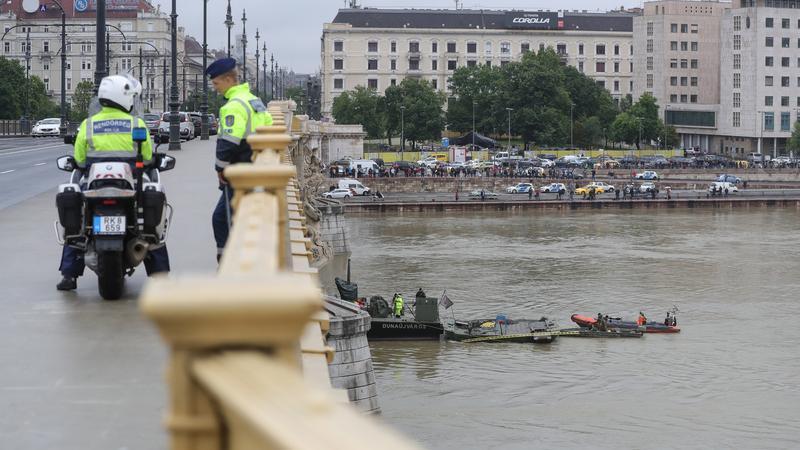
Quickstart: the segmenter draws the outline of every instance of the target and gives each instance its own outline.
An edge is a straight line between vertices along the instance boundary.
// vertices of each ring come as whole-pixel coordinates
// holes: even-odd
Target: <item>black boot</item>
[[[62,291],[66,291],[75,290],[77,287],[77,282],[76,278],[72,277],[64,276],[61,281],[57,285],[57,290]]]

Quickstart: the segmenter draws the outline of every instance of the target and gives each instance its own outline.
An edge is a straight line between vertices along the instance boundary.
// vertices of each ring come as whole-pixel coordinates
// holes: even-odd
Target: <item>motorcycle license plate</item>
[[[124,235],[126,231],[126,216],[94,216],[93,227],[94,234],[101,235]]]

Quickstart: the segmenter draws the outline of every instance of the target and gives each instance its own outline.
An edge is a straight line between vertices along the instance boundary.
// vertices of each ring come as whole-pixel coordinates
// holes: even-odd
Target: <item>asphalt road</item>
[[[98,294],[96,277],[89,269],[78,281],[77,292],[58,292],[54,287],[60,276],[57,270],[62,249],[56,242],[52,224],[57,216],[54,201],[55,189],[68,175],[55,168],[54,159],[69,150],[55,140],[1,139],[0,144],[0,172],[11,171],[0,175],[0,188],[3,192],[0,208],[0,341],[0,444],[0,448],[20,450],[37,449],[86,450],[103,449],[151,449],[168,447],[163,425],[167,395],[164,377],[166,350],[152,324],[140,315],[137,299],[147,280],[142,267],[126,283],[125,298],[114,302],[103,301]],[[207,142],[197,140],[183,144],[183,150],[169,153],[177,158],[176,170],[163,173],[169,202],[176,208],[169,240],[172,276],[198,272],[211,274],[216,270],[215,249],[210,222],[211,212],[219,197],[213,165],[215,138]]]
[[[60,138],[46,138],[0,138],[0,205],[0,210],[31,198],[48,190],[55,193],[58,185],[67,180],[68,174],[57,169],[55,163],[57,157],[72,153],[72,146],[64,144]]]

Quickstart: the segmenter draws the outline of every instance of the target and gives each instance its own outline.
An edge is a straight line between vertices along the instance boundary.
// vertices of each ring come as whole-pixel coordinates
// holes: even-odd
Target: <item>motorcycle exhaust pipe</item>
[[[127,246],[126,253],[127,260],[129,267],[135,267],[139,265],[145,258],[149,248],[149,244],[145,240],[141,239],[135,239],[128,242]]]

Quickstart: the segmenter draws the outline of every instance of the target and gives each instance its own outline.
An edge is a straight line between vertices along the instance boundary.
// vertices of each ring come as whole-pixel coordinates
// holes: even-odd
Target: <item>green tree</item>
[[[795,125],[792,134],[790,138],[787,142],[787,149],[791,151],[796,152],[800,151],[800,121],[795,123]]]
[[[445,117],[443,111],[443,107],[446,100],[446,96],[432,87],[428,81],[412,78],[406,78],[399,85],[402,104],[405,108],[404,115],[404,138],[412,142],[412,147],[415,148],[417,142],[428,140],[438,140],[445,125]]]
[[[294,101],[297,105],[297,109],[296,114],[305,114],[306,108],[306,97],[304,92],[301,87],[294,86],[286,89],[285,93],[286,97]]]
[[[462,67],[455,71],[451,79],[450,85],[452,96],[448,103],[447,120],[450,129],[462,132],[472,131],[474,110],[475,128],[478,133],[488,134],[489,130],[501,128],[501,110],[499,91],[501,85],[502,73],[499,67],[482,65],[471,67]]]
[[[87,118],[89,106],[94,95],[94,84],[90,81],[82,81],[76,85],[72,98],[72,106],[70,119],[71,121],[80,122]]]
[[[613,142],[623,142],[631,144],[638,142],[639,130],[639,122],[636,117],[627,112],[623,112],[618,115],[617,116],[612,124],[609,136]]]
[[[603,130],[604,128],[600,120],[597,116],[591,116],[580,120],[575,123],[574,132],[574,143],[580,147],[587,148],[594,147],[597,143],[602,141],[603,136]]]
[[[403,92],[400,86],[389,86],[385,91],[383,101],[383,107],[385,118],[385,130],[389,145],[392,145],[392,137],[400,134],[401,128],[401,107],[403,104]]]
[[[25,84],[25,73],[23,68],[17,61],[8,59],[4,57],[0,57],[0,91],[0,119],[11,119],[15,120],[20,118],[24,111],[25,99],[23,91]]]
[[[332,113],[337,123],[344,124],[359,124],[363,125],[368,137],[372,139],[382,138],[385,134],[385,120],[383,104],[383,99],[372,89],[368,89],[362,86],[358,86],[355,90],[343,93],[335,99],[332,109]]]
[[[658,105],[655,98],[650,93],[645,93],[639,99],[630,109],[628,113],[632,116],[639,118],[642,126],[641,133],[641,139],[645,142],[656,140],[661,135],[663,135],[663,124],[658,115]],[[643,143],[637,141],[637,147]]]
[[[49,117],[60,117],[60,105],[55,104],[48,95],[43,81],[38,76],[30,76],[29,81],[30,109],[30,114],[31,118],[36,120]]]
[[[566,66],[563,68],[565,76],[565,86],[569,93],[570,99],[574,105],[573,112],[573,116],[574,120],[582,120],[587,117],[594,116],[598,118],[601,128],[610,126],[616,116],[617,112],[613,101],[610,95],[606,89],[600,86],[592,79],[571,66]]]

